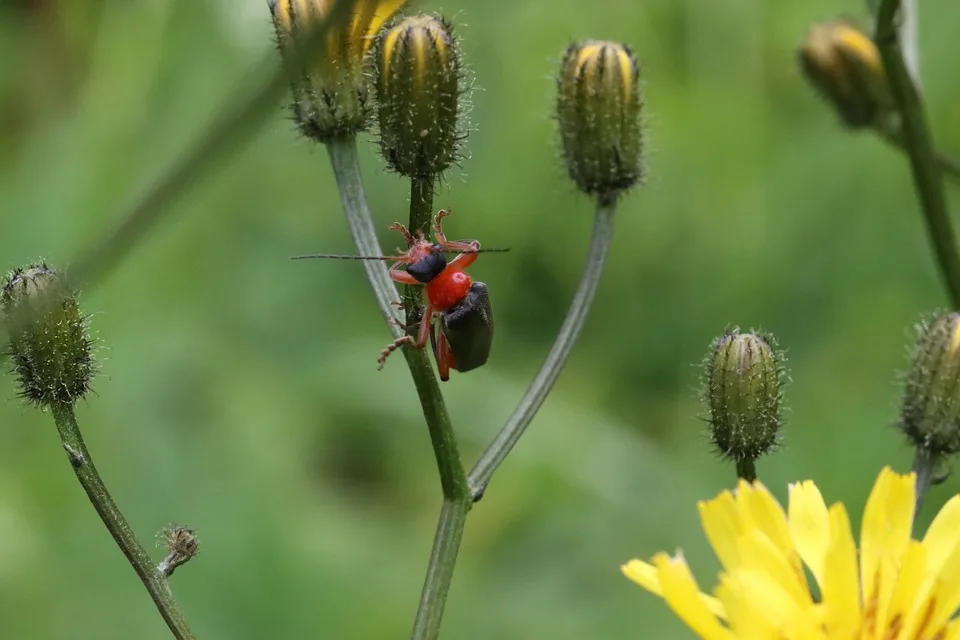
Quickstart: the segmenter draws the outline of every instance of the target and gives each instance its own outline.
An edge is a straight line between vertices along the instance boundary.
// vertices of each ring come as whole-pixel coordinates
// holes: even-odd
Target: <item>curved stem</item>
[[[914,520],[916,521],[923,505],[926,493],[934,481],[934,477],[939,461],[939,456],[926,447],[920,446],[916,450],[912,468],[916,475],[915,486],[915,503]]]
[[[337,183],[341,201],[354,242],[360,255],[373,256],[384,255],[377,238],[376,230],[365,197],[357,153],[356,139],[351,137],[328,142],[326,146]],[[368,280],[374,292],[379,308],[395,338],[402,336],[402,329],[389,319],[394,318],[393,304],[400,301],[395,287],[387,272],[387,264],[377,261],[363,261],[363,266]]]
[[[503,462],[535,416],[545,400],[568,358],[586,319],[601,277],[605,260],[612,238],[616,205],[615,197],[608,200],[598,201],[594,227],[584,269],[576,293],[553,346],[535,378],[511,415],[492,442],[482,454],[468,477],[474,501],[480,499],[497,468]]]
[[[951,156],[944,152],[936,149],[934,152],[936,162],[940,169],[946,174],[954,178],[960,178],[960,160]],[[876,128],[877,134],[888,143],[903,152],[907,152],[906,144],[902,132],[890,126],[880,126]]]
[[[84,443],[71,405],[55,405],[51,410],[60,435],[61,441],[79,482],[111,535],[141,580],[173,635],[179,640],[191,640],[195,638],[170,590],[166,577],[158,570],[113,500],[102,480]]]
[[[895,104],[901,117],[904,143],[909,157],[914,182],[926,223],[927,234],[936,256],[939,269],[954,309],[960,308],[960,256],[958,252],[954,230],[948,212],[941,171],[936,159],[921,99],[905,65],[894,20],[900,6],[900,0],[883,0],[878,11],[876,40]]]

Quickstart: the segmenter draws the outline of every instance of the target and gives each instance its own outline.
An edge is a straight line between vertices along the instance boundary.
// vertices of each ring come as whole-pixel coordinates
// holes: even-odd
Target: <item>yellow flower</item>
[[[859,559],[846,510],[840,503],[827,508],[817,487],[810,480],[790,486],[787,513],[761,483],[740,482],[735,493],[725,491],[711,501],[699,503],[702,525],[723,567],[714,595],[702,594],[680,552],[673,557],[660,552],[649,563],[633,559],[621,568],[626,577],[664,599],[668,605],[699,637],[710,640],[855,640],[960,640],[960,620],[951,619],[960,605],[960,496],[954,496],[939,512],[921,542],[911,539],[915,497],[915,475],[899,475],[884,467],[867,501],[861,528]],[[819,598],[812,597],[804,572],[804,564],[819,586]]]
[[[370,80],[364,69],[364,62],[380,29],[406,4],[406,0],[269,0],[280,51],[290,76],[293,92],[293,114],[303,134],[322,142],[353,135],[367,128],[371,113]],[[303,60],[304,45],[311,44],[312,32],[326,20],[332,21],[325,26],[316,50],[305,64]]]

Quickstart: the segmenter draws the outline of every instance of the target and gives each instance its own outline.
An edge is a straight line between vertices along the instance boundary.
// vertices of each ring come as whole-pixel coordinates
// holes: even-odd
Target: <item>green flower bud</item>
[[[828,101],[832,104],[844,123],[851,128],[860,128],[876,124],[891,111],[891,100],[884,71],[877,48],[869,38],[854,27],[841,21],[833,21],[812,26],[798,52],[800,66],[810,84]]]
[[[735,461],[753,460],[770,451],[777,443],[782,421],[782,392],[783,378],[782,355],[777,351],[774,337],[751,332],[743,333],[736,328],[713,341],[704,365],[704,400],[709,410],[710,436],[721,454]]]
[[[383,33],[378,41],[376,56],[380,141],[382,152],[389,168],[405,176],[426,178],[440,174],[459,158],[459,146],[467,135],[460,127],[461,70],[459,49],[450,24],[443,20],[429,16],[413,16],[405,19]]]
[[[292,112],[303,135],[321,142],[352,136],[368,127],[371,113],[370,83],[364,68],[364,61],[377,32],[404,4],[407,0],[269,0],[280,52],[290,77],[293,94]],[[319,48],[310,41],[317,26],[325,19],[330,21],[324,28]]]
[[[912,352],[911,365],[906,377],[903,401],[898,426],[915,446],[924,447],[936,454],[951,454],[960,452],[960,313],[939,313],[921,322],[917,328],[917,338]]]
[[[626,46],[612,42],[589,41],[571,45],[566,52],[558,79],[557,114],[559,134],[568,174],[582,192],[608,199],[638,183],[643,175],[643,138],[640,118],[642,105],[638,64],[633,54]]]
[[[70,405],[88,392],[95,366],[91,353],[92,341],[87,333],[85,319],[80,313],[75,296],[61,275],[43,264],[12,271],[5,280],[0,298],[2,305],[2,318],[10,333],[9,349],[22,396],[32,403],[43,406]]]

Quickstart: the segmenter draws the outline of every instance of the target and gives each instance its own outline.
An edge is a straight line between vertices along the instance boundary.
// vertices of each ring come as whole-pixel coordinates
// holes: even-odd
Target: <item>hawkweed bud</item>
[[[166,576],[172,575],[176,568],[191,560],[199,551],[199,540],[193,530],[179,525],[169,525],[160,532],[162,542],[167,552],[166,557],[159,564],[157,569]]]
[[[775,340],[770,336],[734,329],[714,340],[704,363],[704,400],[709,412],[710,435],[720,454],[737,462],[744,460],[754,460],[768,452],[776,445],[782,421],[782,393],[783,375],[782,356],[776,349]]]
[[[459,49],[450,24],[441,19],[429,16],[414,16],[404,19],[383,33],[378,41],[376,56],[378,112],[381,150],[389,168],[407,177],[428,177],[438,175],[458,159],[458,151],[466,133],[460,128],[461,70]]]
[[[628,189],[641,180],[643,173],[642,155],[643,139],[640,119],[642,106],[638,64],[634,55],[626,46],[614,42],[589,41],[571,45],[566,52],[558,78],[557,117],[562,151],[569,176],[581,191],[604,198],[614,197],[618,192]]]
[[[293,93],[292,112],[303,135],[321,142],[354,135],[368,127],[372,110],[370,82],[364,69],[364,60],[379,29],[405,4],[405,0],[269,0],[279,49],[290,79]],[[322,23],[323,34],[315,33]]]
[[[798,52],[800,66],[810,84],[827,100],[832,104],[844,123],[851,128],[860,128],[876,124],[890,112],[891,104],[886,78],[878,51],[871,39],[851,25],[840,21],[833,21],[812,26]]]
[[[910,368],[906,376],[903,401],[898,426],[916,447],[923,447],[936,454],[951,454],[960,452],[960,313],[939,313],[921,322],[917,328],[917,338],[912,352]]]
[[[10,334],[9,352],[12,357],[14,372],[19,382],[21,395],[29,401],[41,406],[61,406],[71,404],[88,392],[94,369],[94,363],[91,353],[92,341],[87,332],[85,319],[80,313],[76,299],[62,275],[43,264],[14,270],[6,276],[2,292],[2,318]]]

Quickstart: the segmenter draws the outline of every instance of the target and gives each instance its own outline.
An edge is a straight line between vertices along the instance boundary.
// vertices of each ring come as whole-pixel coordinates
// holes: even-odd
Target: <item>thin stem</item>
[[[72,405],[55,405],[51,410],[59,432],[63,447],[82,487],[111,535],[143,583],[173,635],[179,640],[192,640],[196,637],[191,631],[170,590],[166,578],[157,568],[116,505],[102,480],[86,447],[76,421]]]
[[[925,498],[926,493],[933,483],[935,474],[939,461],[939,457],[927,447],[919,446],[916,450],[912,468],[916,475],[914,521],[918,518],[921,509]]]
[[[943,186],[942,173],[937,163],[922,103],[903,58],[894,19],[900,4],[899,0],[882,0],[878,14],[876,33],[876,40],[894,100],[901,117],[904,140],[909,158],[915,187],[922,206],[929,241],[933,247],[941,274],[949,294],[953,308],[960,308],[960,255],[957,248],[955,235],[949,215]]]
[[[442,506],[430,559],[411,638],[415,640],[435,639],[438,635],[446,598],[451,583],[466,519],[473,501],[468,497],[457,500],[444,499]]]
[[[357,153],[356,139],[351,137],[328,142],[326,146],[337,183],[342,204],[354,242],[360,255],[375,256],[384,255],[377,238],[376,230],[366,201]],[[387,264],[377,261],[363,261],[363,266],[368,280],[373,290],[380,310],[395,338],[402,336],[402,329],[391,320],[394,316],[392,305],[400,301],[395,287],[387,272]]]
[[[960,160],[951,156],[946,153],[935,149],[934,153],[937,164],[942,171],[954,178],[960,178]],[[891,126],[880,126],[876,128],[877,134],[888,143],[903,152],[907,152],[906,144],[902,132]]]
[[[612,238],[616,205],[615,198],[598,201],[594,226],[585,265],[578,288],[554,344],[535,378],[511,415],[492,442],[482,454],[468,477],[474,501],[480,499],[496,470],[509,454],[541,407],[562,369],[584,324],[597,289]]]
[[[742,479],[748,482],[753,482],[757,479],[757,475],[755,465],[755,460],[751,458],[744,458],[736,461],[736,471],[738,478]]]

